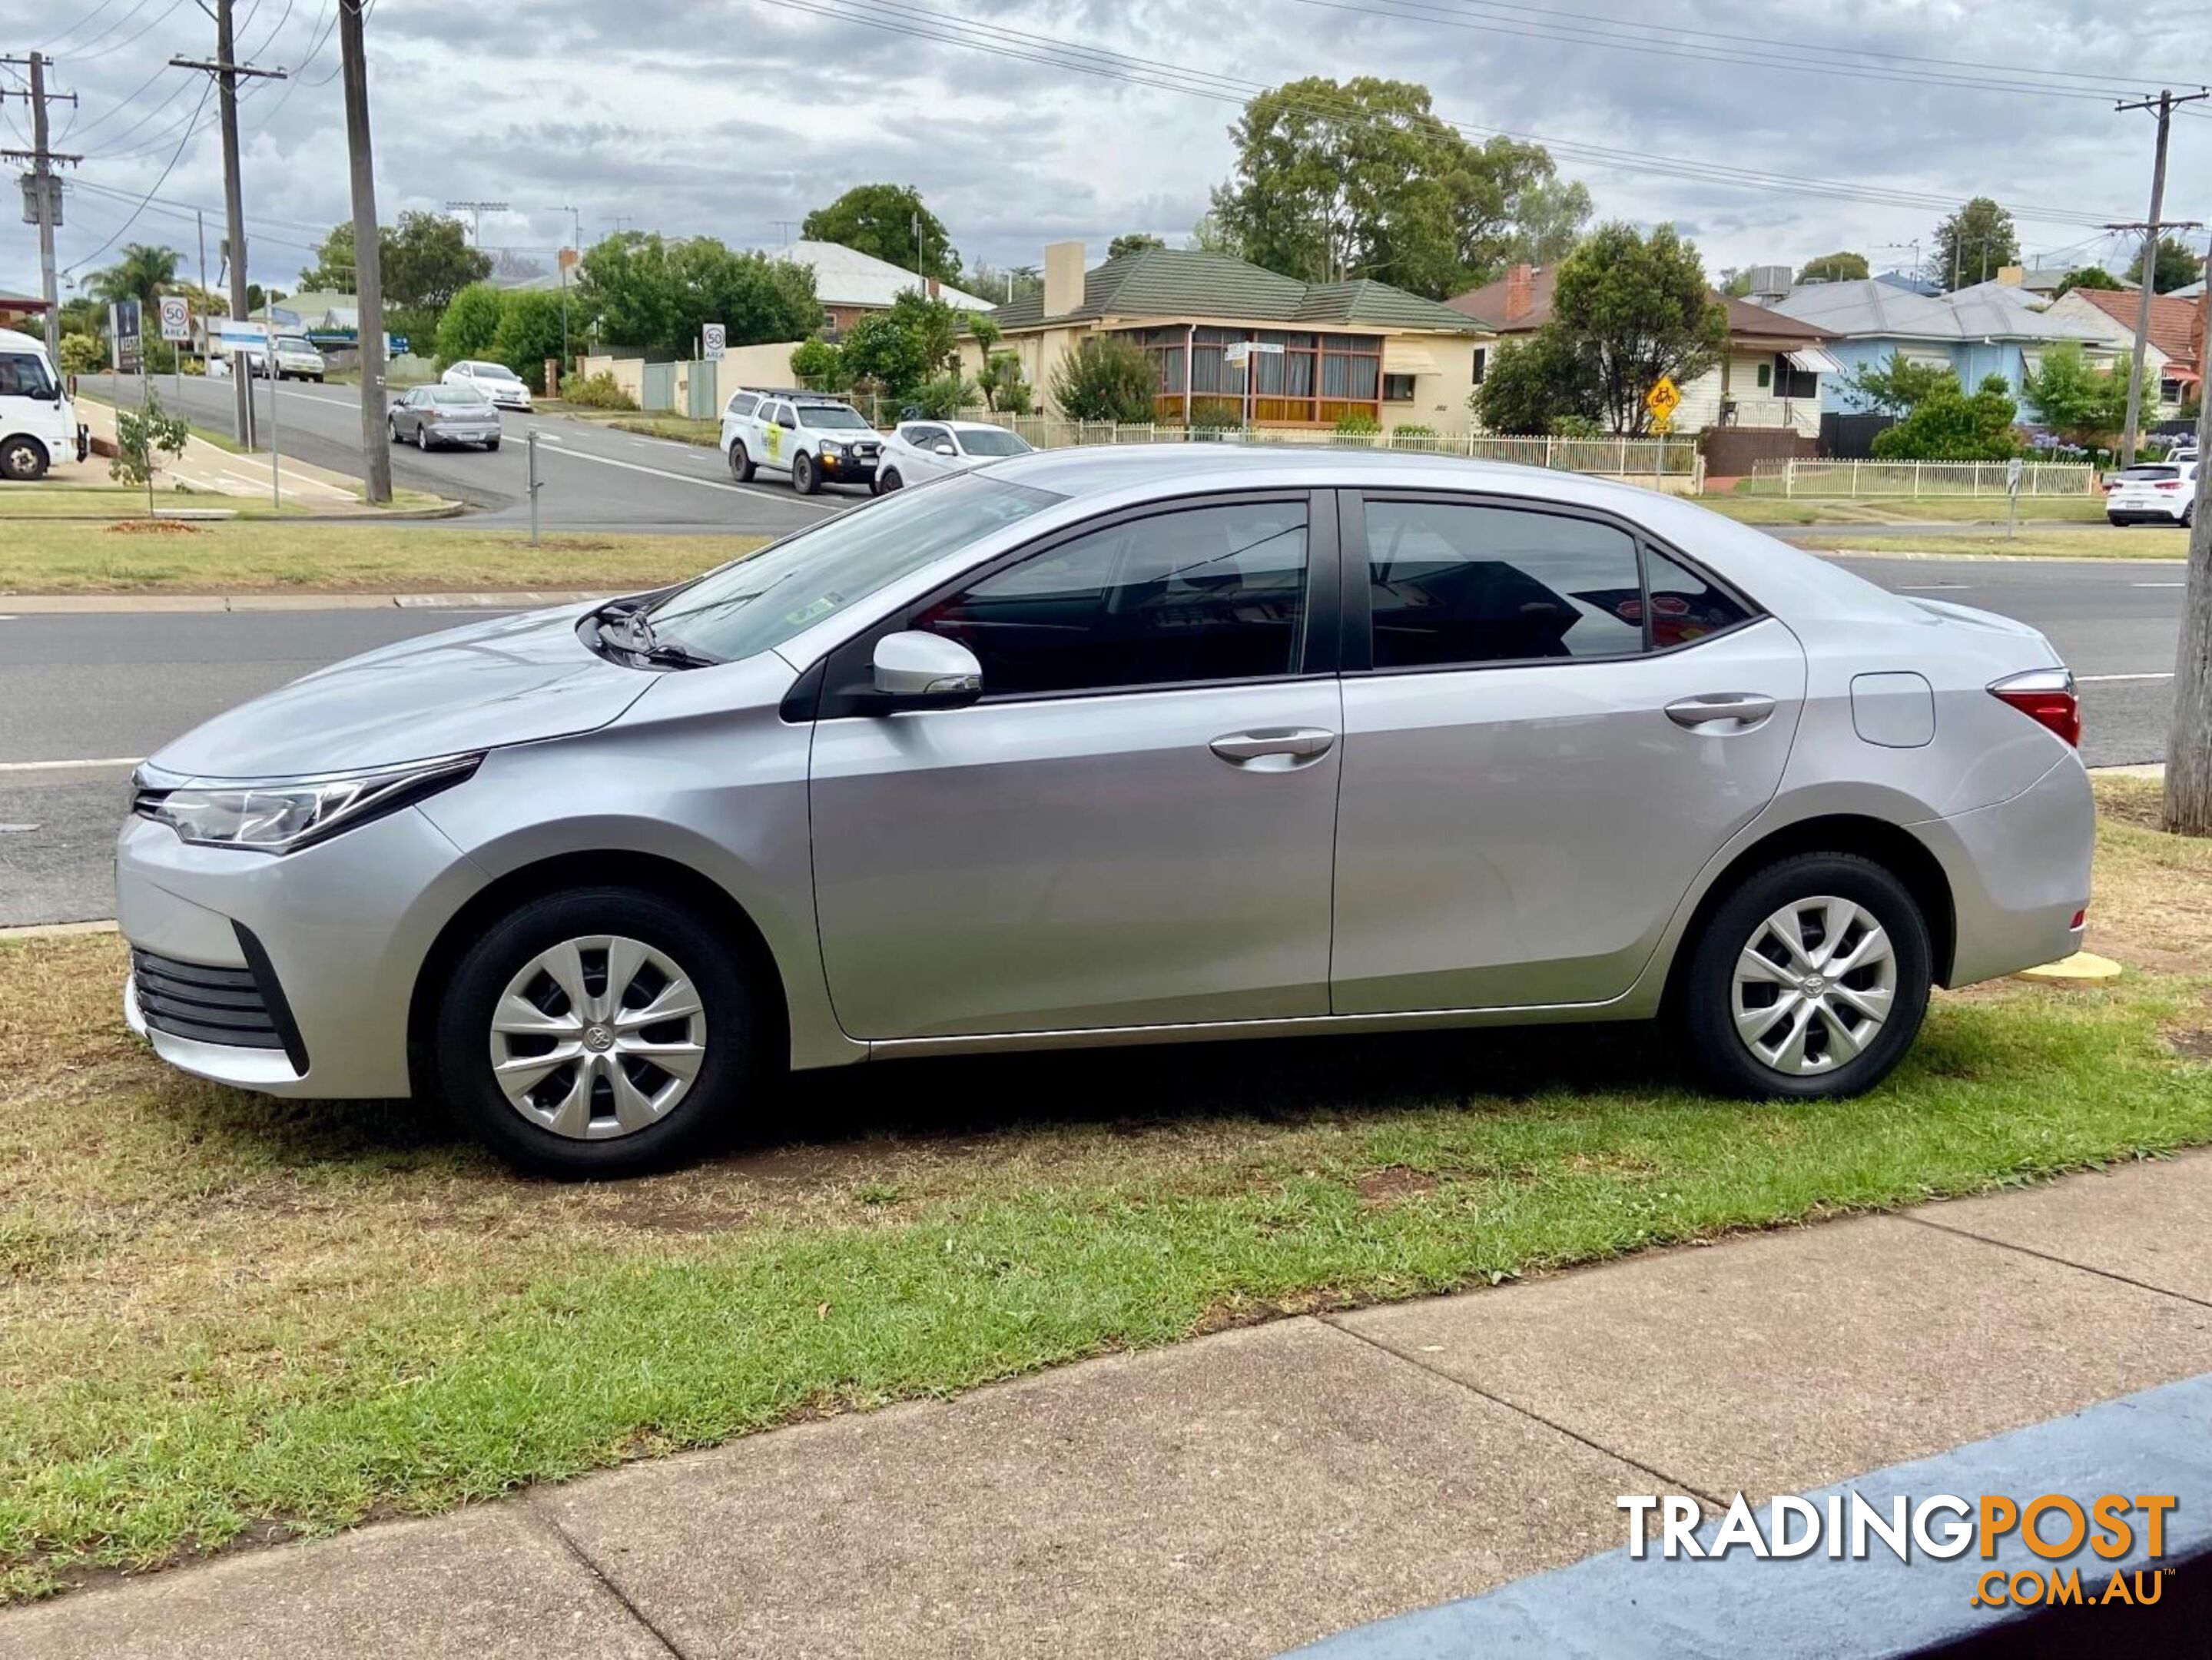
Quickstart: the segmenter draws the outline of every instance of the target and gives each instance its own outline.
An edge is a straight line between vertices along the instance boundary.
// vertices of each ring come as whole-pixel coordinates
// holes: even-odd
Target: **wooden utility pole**
[[[2179,106],[2212,97],[2212,89],[2179,95],[2166,88],[2154,97],[2116,105],[2118,111],[2144,110],[2156,112],[2156,134],[2152,185],[2141,265],[2138,306],[2120,459],[2124,467],[2136,461],[2142,400],[2142,392],[2154,287],[2156,257],[2164,228],[2161,220],[2172,110]]]
[[[392,499],[391,461],[387,441],[385,343],[380,272],[380,236],[375,200],[362,0],[337,0],[356,250],[356,337],[360,356],[360,416],[365,466],[364,498],[372,503],[388,504]]]
[[[240,77],[283,79],[284,71],[258,69],[235,62],[232,0],[216,0],[217,50],[214,61],[172,58],[170,65],[210,74],[217,78],[227,223],[225,249],[228,273],[229,314],[233,320],[244,321],[247,315],[246,253],[240,161],[236,88]],[[240,372],[234,352],[231,368],[234,391],[234,436],[242,447],[252,448],[252,374]]]
[[[38,227],[44,313],[44,337],[49,360],[58,365],[58,309],[54,233],[62,218],[59,179],[52,168],[56,161],[74,163],[82,159],[77,155],[58,155],[50,149],[49,103],[59,101],[76,102],[76,94],[49,94],[44,80],[47,60],[34,51],[26,59],[0,58],[0,64],[23,64],[28,70],[29,90],[24,95],[32,110],[33,128],[32,151],[0,150],[0,158],[29,160],[32,172],[23,179],[27,213]]]
[[[2170,733],[2162,818],[2167,830],[2212,837],[2212,467],[2205,459],[2212,443],[2212,397],[2204,396],[2204,383],[2200,381],[2200,410],[2197,427],[2198,462],[2194,492],[2185,603],[2176,661],[2174,713]],[[2199,334],[2199,369],[2207,366],[2206,350],[2212,345],[2212,295],[2199,299],[2204,331]]]

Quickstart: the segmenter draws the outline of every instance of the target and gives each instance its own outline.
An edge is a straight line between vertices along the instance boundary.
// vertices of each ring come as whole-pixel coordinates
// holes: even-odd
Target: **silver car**
[[[125,1013],[163,1058],[205,1078],[293,1097],[441,1095],[502,1153],[546,1171],[618,1173],[672,1159],[761,1104],[779,1073],[890,1056],[1386,1029],[1668,1018],[1714,1085],[1741,1094],[1822,1098],[1872,1086],[1912,1042],[1932,983],[1958,986],[2069,954],[2082,933],[2094,823],[2071,677],[2041,635],[1997,616],[1892,593],[1685,501],[1559,473],[1382,453],[1181,447],[1042,452],[876,501],[670,591],[477,623],[342,662],[207,723],[147,763],[118,847],[118,917],[133,953]]]
[[[497,451],[501,436],[498,409],[474,386],[440,384],[411,387],[391,406],[387,417],[388,438],[394,446],[411,441],[424,453],[437,445],[479,444],[488,450]]]

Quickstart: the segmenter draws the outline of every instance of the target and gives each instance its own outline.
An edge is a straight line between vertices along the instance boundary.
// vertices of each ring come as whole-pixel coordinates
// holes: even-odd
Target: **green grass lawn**
[[[123,952],[112,937],[0,944],[13,996],[0,1002],[0,1575],[5,1596],[38,1596],[99,1565],[142,1566],[270,1530],[324,1531],[374,1514],[430,1511],[622,1460],[720,1440],[807,1415],[940,1393],[1103,1351],[1162,1344],[1235,1322],[1465,1287],[1659,1245],[1965,1193],[2212,1140],[2212,1067],[2182,1059],[2212,1028],[2212,848],[2147,829],[2144,787],[2112,784],[2100,859],[2097,943],[2139,965],[2114,988],[2066,991],[2011,983],[1942,997],[1906,1067],[1866,1099],[1814,1108],[1717,1101],[1686,1086],[1655,1037],[1631,1027],[1443,1035],[913,1063],[800,1079],[723,1154],[686,1171],[614,1184],[562,1186],[519,1179],[455,1138],[432,1109],[398,1104],[281,1103],[191,1081],[150,1061],[116,1012]]]
[[[2003,497],[1941,496],[1818,499],[1714,494],[1698,498],[1700,504],[1745,523],[1768,526],[1928,522],[2004,524],[2008,514]],[[2021,522],[2102,523],[2104,515],[2103,496],[2021,497],[2018,515]]]
[[[696,418],[671,415],[622,415],[605,423],[615,429],[649,436],[673,440],[708,447],[719,447],[720,422],[713,418]]]
[[[1787,540],[1810,548],[1845,548],[1880,553],[1914,553],[1935,556],[1994,556],[2028,558],[2186,560],[2190,533],[2179,528],[2136,526],[2119,532],[2102,526],[2055,528],[2023,525],[2016,535],[2008,536],[2000,526],[1988,532],[1941,532],[1916,536],[1909,532],[1856,535],[1848,528],[1823,526],[1787,532]]]
[[[550,535],[534,547],[523,533],[479,531],[457,526],[238,520],[147,529],[139,525],[25,520],[0,528],[0,593],[223,593],[258,591],[395,592],[545,588],[628,590],[651,587],[700,571],[759,547],[765,538],[744,536]],[[182,498],[196,504],[222,498]]]

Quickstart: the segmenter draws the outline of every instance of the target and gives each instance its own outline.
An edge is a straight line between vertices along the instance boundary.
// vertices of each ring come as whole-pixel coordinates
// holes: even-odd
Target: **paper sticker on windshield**
[[[789,625],[795,628],[803,627],[833,612],[840,602],[836,595],[825,594],[803,606],[787,613],[783,620]]]

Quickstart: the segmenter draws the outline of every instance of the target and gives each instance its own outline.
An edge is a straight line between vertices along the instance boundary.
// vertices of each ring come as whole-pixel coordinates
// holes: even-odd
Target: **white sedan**
[[[885,438],[875,487],[878,494],[972,469],[988,461],[1030,453],[1033,447],[1012,431],[988,423],[916,420],[903,423]]]
[[[533,406],[530,388],[515,372],[503,364],[479,360],[462,360],[450,366],[441,377],[441,385],[471,386],[496,406],[527,411]]]

